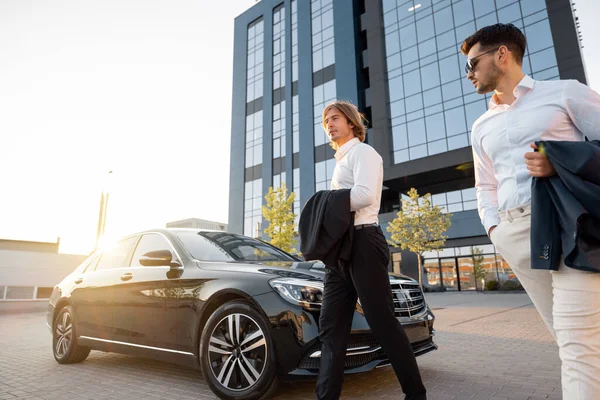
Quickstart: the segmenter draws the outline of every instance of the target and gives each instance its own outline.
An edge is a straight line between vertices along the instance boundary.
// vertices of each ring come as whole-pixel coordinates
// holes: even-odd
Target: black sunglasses
[[[469,72],[474,72],[474,70],[478,62],[478,58],[483,56],[484,55],[494,52],[496,52],[501,47],[496,48],[488,51],[478,55],[472,58],[467,60],[465,67],[465,71],[468,75]],[[508,50],[510,51],[510,47]]]

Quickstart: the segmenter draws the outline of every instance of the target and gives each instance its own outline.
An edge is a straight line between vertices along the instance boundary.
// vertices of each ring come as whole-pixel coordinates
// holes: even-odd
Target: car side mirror
[[[173,253],[169,250],[159,250],[146,253],[139,258],[139,263],[144,266],[170,266],[173,262]],[[180,262],[174,261],[178,264]]]

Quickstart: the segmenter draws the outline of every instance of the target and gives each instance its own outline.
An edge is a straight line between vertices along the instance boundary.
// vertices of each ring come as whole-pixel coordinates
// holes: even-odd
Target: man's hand
[[[556,174],[555,170],[551,163],[545,155],[540,152],[529,152],[525,154],[525,162],[530,175],[534,177],[546,178],[552,176]],[[529,145],[533,149],[538,149],[538,147],[533,143]]]

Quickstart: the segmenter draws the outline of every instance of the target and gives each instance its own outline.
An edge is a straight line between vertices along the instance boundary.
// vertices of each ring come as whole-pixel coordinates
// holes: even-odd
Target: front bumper
[[[254,298],[266,314],[271,323],[271,334],[277,357],[278,373],[283,379],[296,377],[317,375],[320,363],[320,347],[318,323],[319,312],[310,312],[286,302],[277,293],[273,292],[257,296]],[[360,306],[357,305],[353,320],[346,358],[345,367],[345,373],[358,373],[389,364],[387,356],[372,333]],[[397,318],[401,323],[412,345],[414,353],[418,356],[438,348],[433,341],[434,332],[433,325],[435,317],[426,305],[419,312],[408,317],[397,314]]]

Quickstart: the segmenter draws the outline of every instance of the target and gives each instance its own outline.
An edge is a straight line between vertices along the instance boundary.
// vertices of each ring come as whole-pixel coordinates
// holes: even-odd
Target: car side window
[[[138,236],[133,236],[119,241],[115,248],[105,251],[102,255],[96,267],[96,271],[108,269],[123,268],[127,267],[129,263],[129,258],[134,246],[138,239]]]
[[[86,262],[85,266],[81,269],[81,273],[84,274],[87,272],[91,272],[95,270],[96,264],[97,264],[101,253],[96,252],[87,259]]]
[[[131,262],[131,267],[143,267],[139,261],[140,257],[147,253],[152,251],[169,250],[172,252],[172,247],[165,237],[159,234],[149,233],[142,236],[136,248],[133,256]],[[172,257],[176,257],[174,253]]]

